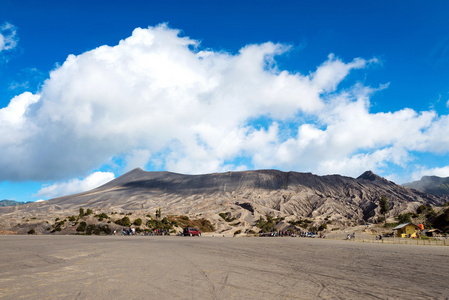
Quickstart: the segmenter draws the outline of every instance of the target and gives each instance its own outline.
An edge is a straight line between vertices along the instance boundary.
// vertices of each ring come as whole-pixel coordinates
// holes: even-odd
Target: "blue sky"
[[[0,199],[31,201],[64,195],[89,189],[123,174],[134,167],[194,174],[232,170],[270,168],[320,174],[340,174],[355,177],[369,169],[398,183],[419,179],[423,175],[449,176],[449,75],[449,22],[447,1],[434,1],[430,4],[417,1],[133,1],[3,1],[0,7]]]

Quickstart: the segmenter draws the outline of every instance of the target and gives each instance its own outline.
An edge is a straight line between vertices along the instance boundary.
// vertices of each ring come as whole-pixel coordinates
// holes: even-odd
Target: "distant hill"
[[[20,202],[12,200],[8,200],[6,199],[4,200],[0,200],[0,207],[13,206],[24,205],[22,204],[32,203],[30,202]]]
[[[436,195],[449,195],[449,177],[444,178],[436,176],[424,176],[421,180],[408,183],[402,185],[408,188],[412,188],[429,194]]]

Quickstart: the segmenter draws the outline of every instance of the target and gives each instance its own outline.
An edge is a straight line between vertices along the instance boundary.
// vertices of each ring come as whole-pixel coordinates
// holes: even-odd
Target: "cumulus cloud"
[[[1,25],[0,26],[0,52],[5,51],[11,50],[16,47],[18,41],[17,34],[17,30],[15,26],[10,23],[6,22]]]
[[[424,166],[418,166],[417,170],[413,173],[411,179],[414,181],[419,180],[424,176],[434,176],[445,177],[449,177],[449,166],[440,167],[432,168],[428,168]]]
[[[113,173],[109,172],[96,172],[83,179],[72,179],[68,181],[55,183],[51,185],[45,186],[40,189],[37,194],[38,197],[42,197],[51,198],[73,194],[82,192],[90,190],[106,183],[114,179],[115,177]],[[43,201],[44,200],[39,200],[35,202]]]
[[[349,88],[339,90],[339,84],[354,70],[366,68],[378,60],[357,58],[346,63],[331,53],[315,70],[305,74],[278,69],[275,57],[289,51],[289,46],[269,42],[255,45],[246,45],[236,54],[202,48],[198,41],[180,35],[180,31],[161,25],[155,27],[135,29],[131,36],[121,41],[115,46],[102,46],[78,55],[69,55],[64,63],[51,72],[39,94],[24,93],[11,100],[10,104],[0,111],[0,180],[43,180],[69,178],[80,176],[117,158],[124,162],[124,171],[150,163],[158,167],[178,172],[199,173],[251,168],[278,168],[286,170],[310,171],[323,174],[338,173],[355,176],[367,169],[379,170],[389,162],[403,167],[410,159],[410,151],[447,152],[449,147],[448,118],[432,111],[418,112],[406,108],[396,112],[370,113],[370,96],[389,85],[376,88],[364,86],[356,82]],[[243,157],[249,165],[238,161]]]
[[[125,172],[129,171],[135,168],[144,168],[146,164],[147,164],[151,157],[151,152],[146,149],[135,149],[133,150],[132,150],[126,155],[125,160],[126,164],[124,168]]]

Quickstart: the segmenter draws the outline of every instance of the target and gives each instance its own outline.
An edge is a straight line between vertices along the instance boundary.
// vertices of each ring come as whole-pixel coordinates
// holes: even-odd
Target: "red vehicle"
[[[198,229],[190,227],[186,227],[185,229],[184,227],[183,234],[185,236],[201,236],[201,232]]]

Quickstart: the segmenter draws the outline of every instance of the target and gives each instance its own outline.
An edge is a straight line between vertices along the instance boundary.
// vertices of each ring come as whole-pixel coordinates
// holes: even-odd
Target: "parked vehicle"
[[[185,236],[201,236],[201,232],[198,229],[190,227],[186,227],[185,229],[184,227],[183,234]]]

